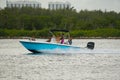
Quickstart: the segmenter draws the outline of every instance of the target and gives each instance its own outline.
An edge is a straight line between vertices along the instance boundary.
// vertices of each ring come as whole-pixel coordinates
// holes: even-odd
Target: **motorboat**
[[[73,44],[69,42],[70,37],[69,31],[67,30],[58,30],[52,29],[54,30],[50,30],[50,33],[55,37],[56,37],[55,34],[57,32],[62,32],[62,35],[64,33],[68,33],[68,38],[69,36],[68,41],[68,42],[64,42],[62,45],[61,42],[58,42],[51,38],[51,40],[54,40],[52,41],[44,41],[46,42],[36,40],[34,39],[20,40],[20,43],[28,50],[34,53],[46,53],[53,52],[57,50],[62,51],[67,51],[72,49],[73,50],[78,50],[83,49],[83,47],[80,47],[72,45]],[[94,49],[94,47],[95,43],[93,42],[88,42],[86,47],[84,47],[84,49],[92,49],[90,50]],[[65,39],[67,40],[66,37]]]

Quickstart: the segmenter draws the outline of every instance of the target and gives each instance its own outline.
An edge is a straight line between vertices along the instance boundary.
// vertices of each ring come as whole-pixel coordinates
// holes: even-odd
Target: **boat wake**
[[[75,49],[63,50],[65,51],[58,49],[54,49],[56,50],[49,50],[49,52],[45,52],[44,50],[44,52],[48,54],[48,53],[51,54],[85,54],[83,53],[90,54],[107,54],[105,53],[109,54],[113,54],[112,53],[116,54],[120,53],[120,50],[116,49],[111,49],[113,50],[109,49],[96,49],[92,50],[90,49],[86,49],[74,50]]]

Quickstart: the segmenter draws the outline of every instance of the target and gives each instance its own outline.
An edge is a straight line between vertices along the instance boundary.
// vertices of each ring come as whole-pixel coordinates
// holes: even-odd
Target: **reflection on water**
[[[120,80],[120,75],[119,77],[120,71],[120,39],[115,40],[115,39],[108,40],[106,39],[77,39],[73,40],[73,45],[82,46],[80,47],[85,47],[87,43],[88,42],[92,41],[95,42],[95,49],[93,50],[84,50],[76,51],[72,50],[67,53],[60,54],[56,54],[57,52],[49,54],[50,53],[40,53],[42,54],[34,53],[34,54],[25,49],[19,42],[19,39],[1,39],[0,42],[0,80]],[[45,41],[43,38],[42,41]]]

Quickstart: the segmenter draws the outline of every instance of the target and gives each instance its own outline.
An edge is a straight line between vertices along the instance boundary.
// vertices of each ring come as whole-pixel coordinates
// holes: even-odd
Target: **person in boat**
[[[56,42],[59,43],[60,43],[60,36],[58,34],[56,37]]]
[[[63,33],[60,39],[62,41],[59,43],[64,44],[64,35]]]
[[[53,35],[50,42],[52,42],[56,43],[56,40],[55,35]]]
[[[46,41],[46,42],[59,43],[60,43],[60,36],[58,34],[57,36],[53,35],[53,36]]]
[[[55,35],[53,35],[53,36],[49,38],[46,42],[54,42],[55,44],[56,40]]]
[[[69,38],[68,40],[68,44],[71,45],[72,45],[72,38]]]
[[[72,45],[72,38],[70,37],[67,42],[63,42],[65,43],[63,44]]]

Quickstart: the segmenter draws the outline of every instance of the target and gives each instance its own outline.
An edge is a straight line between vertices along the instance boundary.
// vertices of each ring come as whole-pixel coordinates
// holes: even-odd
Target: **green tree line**
[[[0,30],[2,30],[4,32],[3,30],[22,30],[21,33],[23,30],[28,31],[33,30],[33,33],[35,30],[45,31],[43,30],[56,29],[67,29],[74,32],[71,33],[74,34],[78,34],[81,29],[81,31],[83,30],[85,32],[79,34],[84,35],[82,34],[85,33],[87,31],[89,32],[90,30],[93,31],[95,30],[96,31],[100,29],[101,30],[105,29],[111,30],[111,29],[119,31],[120,29],[120,13],[117,13],[113,11],[105,12],[104,12],[100,10],[96,10],[90,11],[86,10],[82,10],[78,12],[74,9],[73,8],[67,9],[53,10],[37,8],[25,7],[21,8],[6,8],[2,10],[0,10]],[[116,33],[118,34],[116,35],[120,37],[120,34]],[[4,33],[0,32],[2,36],[2,34]],[[98,35],[92,34],[96,36]],[[39,31],[37,32],[40,33]],[[79,36],[81,35],[77,35]]]
[[[49,30],[48,29],[36,30],[18,30],[14,29],[10,30],[6,29],[0,29],[0,38],[16,38],[29,37],[44,38],[48,38],[52,36],[49,32]],[[108,29],[103,29],[89,30],[74,30],[70,32],[71,36],[74,38],[84,38],[86,37],[89,38],[91,37],[96,38],[94,37],[98,38],[96,37],[103,38],[107,38],[112,37],[117,38],[118,37],[119,39],[120,35],[120,30],[116,29],[113,29],[109,28],[111,29],[106,28]]]

